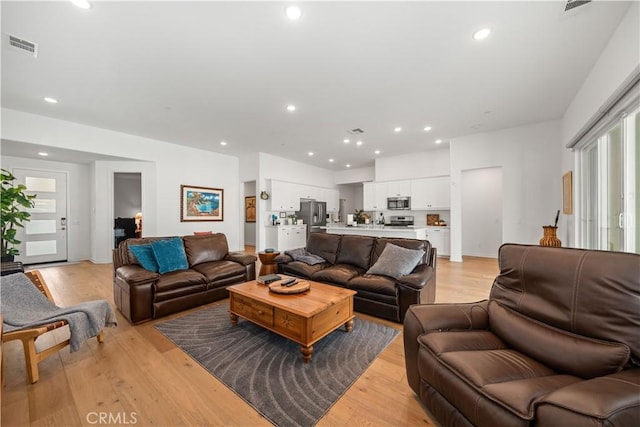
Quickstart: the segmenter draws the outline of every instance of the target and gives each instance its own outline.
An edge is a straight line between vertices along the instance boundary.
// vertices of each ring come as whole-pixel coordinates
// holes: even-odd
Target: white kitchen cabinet
[[[387,182],[365,182],[363,185],[363,207],[364,211],[387,210]]]
[[[321,196],[318,200],[322,201],[326,201],[326,208],[327,212],[337,212],[339,209],[339,190],[333,189],[323,188]]]
[[[441,228],[427,228],[427,239],[431,244],[431,245],[437,249],[437,256],[450,256],[450,230]]]
[[[439,177],[437,178],[431,178],[411,180],[411,210],[450,210],[450,177]]]
[[[277,236],[277,250],[281,252],[286,250],[298,248],[306,246],[306,225],[297,225],[293,226],[282,226],[278,227]]]
[[[282,181],[273,180],[272,183],[271,206],[271,211],[298,211],[300,208],[300,185],[298,184],[290,183]]]
[[[387,197],[406,197],[411,195],[411,180],[403,180],[401,181],[392,181],[386,182],[386,188],[385,201]]]

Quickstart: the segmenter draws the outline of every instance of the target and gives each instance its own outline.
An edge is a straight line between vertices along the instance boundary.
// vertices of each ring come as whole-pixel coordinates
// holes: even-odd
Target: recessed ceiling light
[[[382,152],[379,150],[375,150],[374,152],[375,154],[379,154]]]
[[[434,141],[436,142],[434,143],[438,144],[442,143],[442,140],[440,139],[438,139]]]
[[[314,152],[308,152],[308,156],[313,156],[314,154]]]
[[[425,126],[423,130],[427,132],[428,132],[433,129],[432,128],[431,126]]]
[[[394,130],[394,132],[399,133],[397,132],[401,132],[402,128],[400,127],[395,127]]]
[[[356,142],[356,145],[360,146],[364,143],[360,140]]]
[[[349,168],[352,166],[350,164],[346,164],[346,167]]]
[[[45,157],[49,155],[47,152],[40,152],[36,153],[40,156],[41,156]]]
[[[473,36],[472,36],[474,40],[481,40],[485,39],[489,36],[491,32],[491,28],[483,28],[473,33]]]
[[[291,20],[297,20],[301,18],[302,12],[300,8],[296,6],[290,6],[286,8],[285,9],[285,15]]]
[[[329,162],[334,162],[334,160],[335,159],[331,158],[330,157]]]
[[[80,8],[84,9],[88,9],[92,6],[91,5],[88,0],[70,0],[74,5]]]
[[[54,98],[49,97],[45,97],[44,100],[49,103],[55,104],[58,103],[58,100]]]
[[[286,111],[292,112],[296,111],[296,106],[292,104],[288,104],[290,105],[287,105],[286,109],[288,110]]]
[[[221,140],[220,145],[225,146],[227,145],[227,142],[226,141],[222,141]]]
[[[350,141],[350,139],[345,139],[342,141],[346,144],[348,144]]]

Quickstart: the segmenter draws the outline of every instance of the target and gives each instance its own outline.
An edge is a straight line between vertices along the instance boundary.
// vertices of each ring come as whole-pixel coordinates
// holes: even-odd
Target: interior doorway
[[[143,233],[142,228],[143,224],[142,199],[141,173],[114,173],[114,210],[113,214],[114,222],[113,227],[114,247],[128,238],[141,237]]]
[[[461,190],[462,210],[462,255],[497,258],[499,248],[502,243],[503,209],[503,176],[501,167],[494,167],[462,171],[462,185]]]

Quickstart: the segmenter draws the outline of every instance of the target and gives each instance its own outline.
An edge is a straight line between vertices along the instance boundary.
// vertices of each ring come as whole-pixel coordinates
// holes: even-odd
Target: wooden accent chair
[[[25,357],[26,367],[28,378],[31,383],[39,381],[38,363],[66,346],[70,344],[70,338],[38,352],[36,348],[35,342],[37,338],[46,333],[64,326],[68,325],[68,321],[63,320],[34,327],[2,333],[2,343],[18,339],[22,341]],[[43,278],[39,271],[35,270],[24,273],[33,283],[51,302],[55,303],[51,294]],[[101,344],[104,340],[104,331],[101,331],[96,338]]]

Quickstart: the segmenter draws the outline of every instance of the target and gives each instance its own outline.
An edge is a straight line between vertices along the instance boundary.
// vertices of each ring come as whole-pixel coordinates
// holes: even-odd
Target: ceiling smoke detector
[[[355,128],[353,129],[347,131],[347,132],[352,135],[357,135],[362,134],[365,132],[361,129],[359,128]]]
[[[565,8],[565,12],[575,8],[586,4],[591,2],[591,0],[568,0],[566,5]]]
[[[33,42],[28,41],[15,36],[9,34],[5,34],[6,42],[11,49],[22,52],[22,53],[26,53],[35,58],[37,58],[38,50],[38,44]]]

